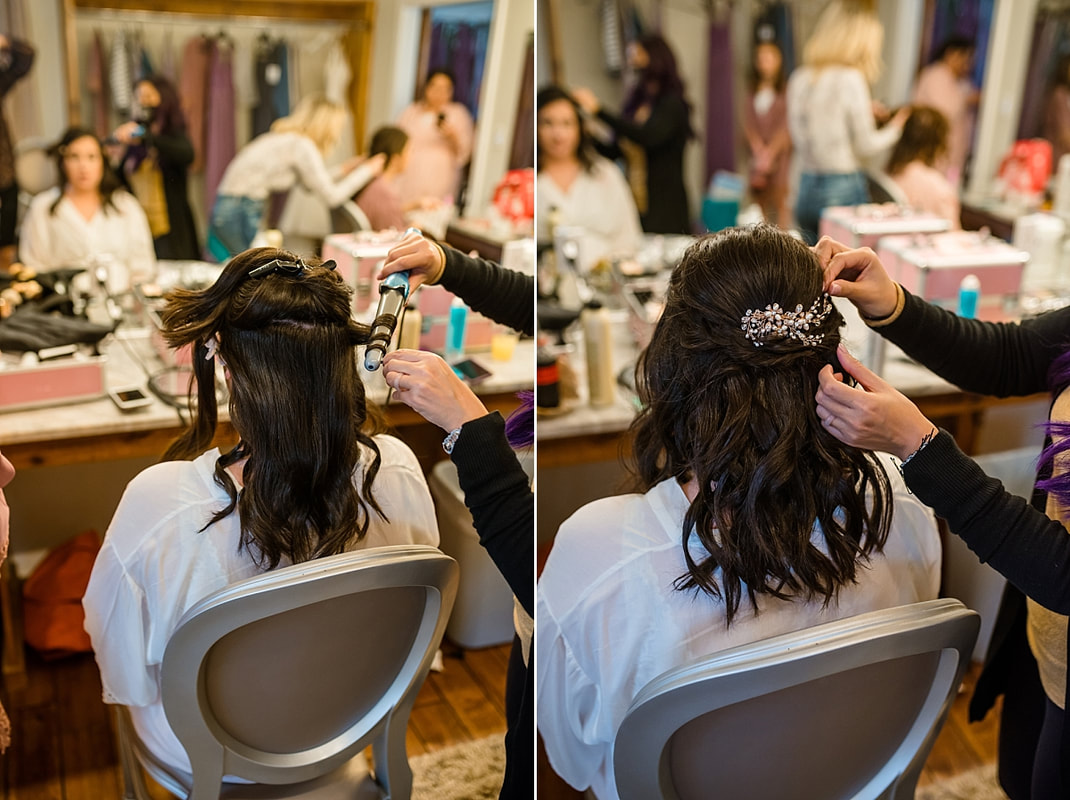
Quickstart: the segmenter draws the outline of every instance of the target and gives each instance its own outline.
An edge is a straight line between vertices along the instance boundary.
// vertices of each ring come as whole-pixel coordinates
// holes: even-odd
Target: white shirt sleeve
[[[403,544],[424,544],[438,547],[439,535],[433,500],[418,461],[410,448],[395,437],[379,434],[375,439],[380,451],[381,461],[380,470],[373,483],[372,494],[389,521],[384,521],[373,509],[367,534],[361,545],[367,547]]]
[[[333,181],[322,157],[312,140],[305,137],[294,137],[292,141],[294,149],[293,160],[296,175],[303,186],[311,192],[317,195],[331,208],[336,208],[348,200],[375,177],[373,170],[366,164],[361,164],[338,182]]]
[[[639,214],[630,187],[621,170],[611,163],[605,162],[603,171],[610,187],[605,196],[613,201],[612,213],[618,221],[617,241],[614,245],[616,252],[625,253],[637,252],[641,249],[643,234]]]
[[[128,490],[120,502],[92,570],[90,580],[82,601],[85,614],[85,630],[90,636],[101,677],[105,702],[134,706],[146,706],[158,701],[158,684],[155,667],[149,664],[150,621],[145,595],[109,539],[117,529],[138,525],[137,504]]]
[[[19,238],[19,260],[26,266],[41,271],[53,269],[56,265],[52,254],[49,219],[49,207],[57,195],[55,191],[50,191],[37,195],[32,201],[22,225]]]
[[[574,655],[563,631],[548,605],[540,582],[536,605],[536,626],[537,726],[543,739],[548,759],[556,772],[573,787],[581,791],[592,785],[605,754],[605,733],[601,731],[603,703],[600,686],[586,674]]]
[[[847,122],[853,145],[855,155],[864,159],[882,152],[893,146],[899,139],[903,130],[899,125],[888,124],[878,130],[873,116],[871,96],[863,74],[857,70],[844,70],[842,83],[843,97],[843,107],[847,114]]]

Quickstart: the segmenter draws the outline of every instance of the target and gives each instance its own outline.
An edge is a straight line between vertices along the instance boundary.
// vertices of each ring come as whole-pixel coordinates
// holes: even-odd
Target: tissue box
[[[91,400],[104,396],[106,389],[104,370],[106,356],[63,358],[31,365],[6,368],[0,371],[0,411],[11,411]]]
[[[819,229],[820,235],[826,235],[852,248],[869,247],[874,249],[882,236],[913,233],[935,233],[948,231],[952,225],[949,221],[931,213],[918,211],[892,203],[828,207],[823,209]]]
[[[359,312],[367,309],[378,301],[377,283],[375,279],[379,266],[389,252],[397,243],[399,239],[397,232],[392,232],[387,239],[374,233],[370,238],[366,233],[331,234],[324,239],[322,250],[322,260],[336,260],[339,273],[354,290],[354,309]]]
[[[890,276],[913,294],[932,301],[957,300],[961,280],[972,273],[980,280],[982,296],[1015,295],[1019,292],[1023,271],[1029,259],[1028,253],[1001,240],[978,232],[958,231],[927,236],[887,236],[879,241],[878,254]]]

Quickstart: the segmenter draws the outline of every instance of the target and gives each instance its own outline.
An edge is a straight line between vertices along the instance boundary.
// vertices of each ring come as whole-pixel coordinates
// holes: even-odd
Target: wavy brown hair
[[[680,538],[688,571],[676,580],[676,589],[696,589],[723,600],[729,625],[746,595],[753,607],[757,596],[833,600],[842,586],[855,582],[858,564],[884,547],[892,514],[889,479],[874,455],[842,444],[822,427],[815,410],[818,371],[834,357],[844,319],[835,309],[808,333],[825,334],[819,345],[805,345],[793,339],[770,340],[759,347],[744,337],[741,321],[747,311],[778,303],[784,308],[809,307],[822,293],[822,272],[815,255],[805,245],[775,227],[763,224],[749,229],[736,228],[703,237],[689,247],[671,277],[665,309],[635,370],[643,407],[632,426],[634,468],[645,490],[670,477],[683,484],[694,478],[699,492],[684,517]],[[705,558],[688,549],[693,531],[704,548]],[[816,521],[827,548],[827,555],[813,545]]]
[[[919,160],[924,164],[931,167],[947,152],[949,136],[949,124],[946,117],[937,109],[925,106],[914,106],[905,124],[899,140],[893,149],[885,169],[888,174],[893,176],[902,172],[912,161]]]
[[[356,360],[356,346],[365,343],[370,329],[351,320],[351,293],[341,276],[311,258],[306,269],[252,276],[248,272],[275,259],[299,263],[296,254],[273,248],[253,248],[233,257],[213,286],[198,291],[176,290],[170,295],[162,317],[164,338],[172,348],[192,344],[196,391],[192,424],[164,455],[165,461],[194,457],[208,449],[216,432],[215,360],[207,357],[207,341],[218,338],[218,352],[229,372],[231,422],[241,438],[237,446],[217,460],[214,479],[229,494],[230,503],[214,515],[205,528],[238,510],[242,534],[239,548],[247,548],[262,568],[274,569],[284,557],[295,563],[340,552],[366,534],[372,512],[386,519],[371,490],[380,465],[380,454],[373,438],[378,418],[370,414]],[[226,468],[244,458],[243,488],[238,490]],[[358,470],[363,476],[359,490],[353,483]]]

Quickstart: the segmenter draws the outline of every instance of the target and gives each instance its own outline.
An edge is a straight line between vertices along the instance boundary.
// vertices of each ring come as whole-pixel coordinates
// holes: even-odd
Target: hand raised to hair
[[[448,432],[460,427],[466,422],[485,416],[488,412],[482,402],[443,359],[437,355],[426,351],[401,349],[385,354],[382,365],[384,378],[393,391],[392,397],[406,404],[430,422]]]
[[[432,283],[438,280],[445,267],[444,252],[435,244],[416,231],[406,235],[401,242],[390,250],[376,278],[381,281],[390,274],[401,271],[409,271],[410,290],[413,290],[423,283]]]
[[[601,104],[596,95],[589,89],[585,87],[576,87],[571,90],[571,94],[576,103],[586,112],[593,115],[597,113],[601,108]]]
[[[840,343],[836,353],[843,368],[859,382],[857,388],[844,383],[842,375],[834,372],[831,365],[824,366],[819,373],[819,387],[816,393],[817,414],[826,430],[842,442],[858,448],[888,452],[904,459],[916,450],[925,436],[935,427],[908,398],[862,364],[850,354],[844,345]]]
[[[879,259],[871,248],[852,249],[824,235],[813,249],[823,269],[825,290],[831,295],[847,298],[865,316],[872,319],[886,317],[894,312],[898,301],[898,290]]]

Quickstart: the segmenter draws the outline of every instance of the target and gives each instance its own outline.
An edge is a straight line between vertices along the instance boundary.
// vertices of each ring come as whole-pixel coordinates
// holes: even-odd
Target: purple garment
[[[730,25],[710,22],[707,82],[708,101],[706,119],[706,184],[717,170],[735,171],[735,150],[737,126],[734,119],[733,82],[735,74],[732,53]]]
[[[206,209],[214,208],[216,191],[225,170],[236,153],[235,119],[234,115],[235,101],[232,73],[232,49],[228,43],[216,42],[212,44],[209,62],[209,102],[206,111],[205,142],[205,187]]]

